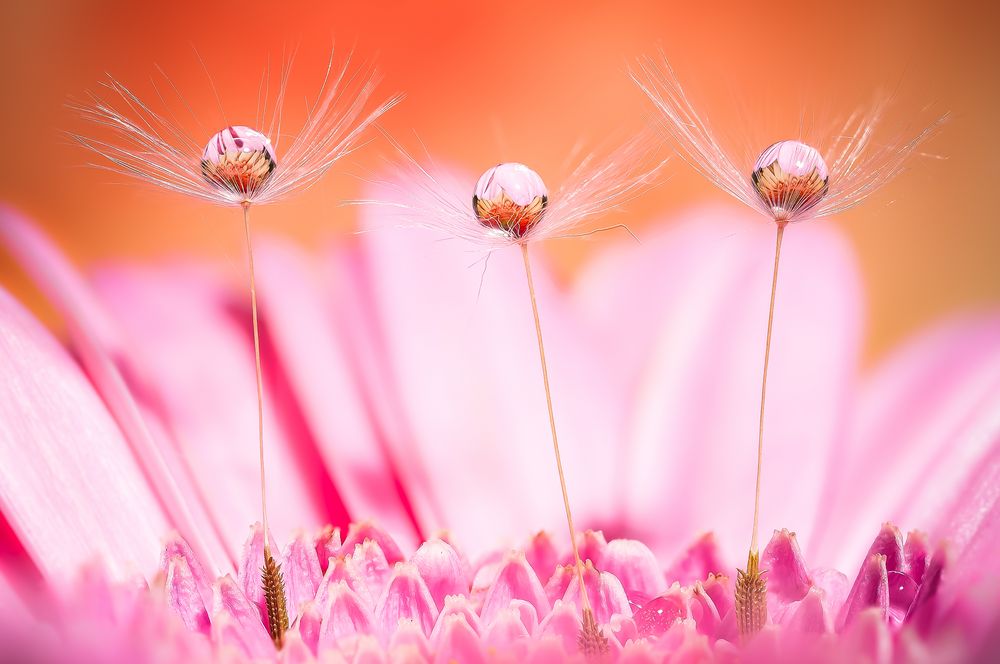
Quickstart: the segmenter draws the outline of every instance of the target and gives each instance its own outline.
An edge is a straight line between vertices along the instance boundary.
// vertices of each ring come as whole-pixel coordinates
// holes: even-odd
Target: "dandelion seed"
[[[363,132],[400,99],[396,96],[370,109],[369,101],[379,80],[370,69],[359,74],[350,73],[350,57],[335,68],[332,53],[318,100],[309,110],[308,118],[279,163],[276,149],[268,135],[245,125],[229,125],[210,137],[198,160],[198,143],[184,132],[167,110],[158,113],[116,79],[110,79],[104,84],[114,95],[118,104],[91,94],[91,104],[74,106],[86,120],[110,130],[117,142],[71,133],[71,138],[104,159],[103,167],[173,191],[218,204],[241,206],[247,252],[257,392],[259,466],[265,566],[260,573],[267,596],[266,608],[273,642],[280,650],[288,622],[281,568],[270,553],[265,474],[263,384],[250,211],[252,205],[271,203],[311,186],[339,160],[357,147]],[[288,68],[282,74],[268,133],[277,139],[281,132],[282,106],[287,92]]]
[[[584,580],[585,567],[579,551],[567,484],[561,458],[540,315],[530,261],[529,244],[542,239],[592,234],[574,232],[580,223],[625,204],[652,186],[665,160],[650,162],[650,137],[640,134],[602,160],[593,155],[585,158],[575,170],[566,185],[550,198],[547,187],[539,174],[524,164],[513,162],[501,163],[485,171],[474,186],[471,205],[452,194],[454,188],[444,183],[444,177],[423,166],[397,144],[403,159],[399,167],[406,196],[394,205],[404,224],[432,229],[490,250],[516,245],[521,251],[533,317],[550,432],[567,525],[572,545],[575,575],[579,584],[583,625],[578,641],[588,656],[601,656],[607,652],[607,642],[596,623]]]
[[[759,568],[758,531],[763,453],[766,392],[780,254],[784,230],[789,223],[823,217],[854,207],[901,171],[906,160],[943,122],[944,116],[916,134],[877,145],[873,141],[874,131],[884,112],[884,102],[877,103],[866,113],[858,113],[850,117],[828,146],[829,164],[817,148],[797,140],[781,140],[763,150],[751,167],[742,168],[729,156],[688,99],[669,63],[646,59],[631,76],[661,113],[662,126],[686,161],[718,187],[776,222],[776,239],[762,374],[756,467],[756,483],[752,532],[746,572],[740,572],[737,590],[741,633],[746,636],[756,632],[766,623],[766,580]]]

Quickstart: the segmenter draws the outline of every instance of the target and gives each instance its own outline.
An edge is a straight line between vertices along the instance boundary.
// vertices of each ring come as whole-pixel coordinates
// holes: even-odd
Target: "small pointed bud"
[[[515,599],[510,602],[509,609],[517,612],[520,620],[525,627],[529,634],[534,634],[538,626],[539,620],[538,612],[532,604],[524,600]]]
[[[926,533],[918,531],[912,531],[908,533],[904,546],[904,568],[914,582],[918,584],[922,583],[923,575],[927,565],[927,561],[930,555]]]
[[[371,636],[366,635],[357,639],[354,645],[354,655],[352,660],[352,664],[390,664],[384,649],[377,639]]]
[[[423,543],[414,554],[411,561],[417,568],[428,588],[438,609],[443,608],[445,597],[449,595],[467,595],[469,591],[469,583],[465,577],[461,561],[453,547],[441,540],[433,539]]]
[[[547,597],[550,603],[554,604],[555,601],[560,600],[564,597],[572,579],[576,576],[576,567],[574,563],[567,565],[559,565],[549,579],[544,588]]]
[[[551,536],[545,531],[540,531],[532,537],[525,550],[525,557],[541,583],[546,584],[554,572],[558,563],[558,553]]]
[[[239,585],[247,599],[257,608],[265,627],[267,626],[267,610],[264,589],[262,584],[261,571],[264,566],[264,536],[262,527],[260,523],[256,523],[251,528],[250,534],[244,545],[239,564],[237,578]],[[273,538],[269,538],[273,545]]]
[[[320,605],[315,602],[310,601],[303,604],[300,608],[300,612],[297,624],[297,630],[302,641],[309,649],[313,655],[317,655],[322,623],[322,615]]]
[[[872,607],[860,611],[854,616],[846,630],[841,634],[840,645],[843,652],[851,653],[852,660],[868,662],[875,664],[890,664],[892,660],[893,645],[891,632],[886,622],[883,610],[877,607]]]
[[[285,634],[283,645],[278,658],[279,664],[315,664],[316,660],[314,655],[309,648],[304,642],[300,634],[296,631],[290,631]]]
[[[478,615],[469,599],[463,596],[448,596],[445,601],[444,606],[432,631],[430,638],[432,643],[436,643],[444,622],[451,616],[461,616],[468,626],[472,629],[475,634],[480,635],[484,632]]]
[[[483,225],[500,231],[515,238],[523,237],[541,218],[547,205],[547,191],[541,178],[535,171],[520,163],[509,162],[500,164],[486,171],[477,182],[473,198],[473,208],[477,218]]]
[[[499,612],[507,608],[513,599],[520,599],[528,602],[534,607],[538,615],[543,615],[549,611],[550,603],[540,582],[532,569],[528,564],[523,553],[514,551],[507,554],[494,582],[487,591],[480,615],[484,624],[488,626]]]
[[[293,623],[298,614],[299,606],[305,602],[310,601],[316,598],[318,589],[323,577],[313,540],[303,533],[296,536],[287,546],[283,562],[281,566],[285,584],[289,618]]]
[[[340,582],[345,582],[351,590],[357,594],[373,611],[376,600],[371,593],[364,578],[360,576],[355,566],[348,564],[347,560],[338,556],[330,560],[326,571],[317,591],[315,601],[318,606],[324,607],[328,598],[330,588]]]
[[[618,614],[628,617],[632,617],[632,608],[620,582],[614,575],[607,572],[599,572],[588,562],[584,568],[584,582],[591,607],[595,618],[599,624],[607,624],[613,615]],[[582,607],[579,586],[579,580],[574,573],[562,600],[574,603]]]
[[[859,573],[846,602],[841,611],[837,624],[839,632],[850,625],[856,616],[863,611],[870,608],[876,608],[884,620],[888,619],[889,600],[888,573],[886,566],[886,555],[876,553],[871,555]]]
[[[362,544],[369,539],[376,543],[390,566],[405,560],[404,555],[395,541],[387,532],[370,522],[351,524],[341,550],[341,555],[351,555],[357,546]]]
[[[424,661],[429,661],[430,653],[430,644],[421,626],[414,620],[405,619],[400,621],[396,630],[391,636],[389,643],[388,650],[391,654],[391,660],[397,663],[397,652],[407,652],[410,659],[417,655]]]
[[[803,598],[813,585],[795,535],[787,530],[783,529],[775,532],[770,541],[763,551],[761,565],[767,572],[767,588],[769,594],[785,602],[797,601]]]
[[[811,634],[824,634],[832,632],[833,626],[832,618],[827,612],[823,603],[822,592],[819,588],[811,588],[804,597],[790,608],[786,622],[789,628],[796,631]]]
[[[829,185],[829,173],[824,160],[816,149],[798,141],[782,141],[772,145],[763,151],[755,163],[751,178],[757,194],[768,208],[776,221],[788,221],[816,206],[827,193]]]
[[[597,566],[604,571],[611,573],[618,578],[630,600],[635,602],[638,597],[654,597],[664,592],[667,587],[666,580],[652,551],[646,545],[636,540],[616,539],[607,544],[603,554],[603,563]]]
[[[689,606],[690,616],[694,620],[697,631],[713,639],[720,638],[720,633],[723,617],[711,597],[706,591],[703,582],[696,582],[691,591],[691,598]]]
[[[554,662],[562,662],[571,661],[569,655],[560,638],[552,636],[548,636],[535,640],[532,648],[526,661],[526,664],[550,664]]]
[[[177,614],[188,629],[205,634],[210,632],[210,620],[196,580],[189,566],[187,559],[181,556],[174,556],[167,562],[167,570],[165,578],[165,593],[167,605]]]
[[[259,132],[246,126],[228,126],[214,135],[208,142],[203,152],[201,166],[204,177],[210,182],[221,188],[227,189],[250,199],[270,177],[277,167],[277,161],[270,139]]]
[[[224,616],[223,622],[229,621],[235,630],[243,650],[252,657],[273,657],[274,646],[261,620],[259,610],[249,601],[233,579],[227,575],[216,582],[213,589],[214,596],[213,605],[213,638],[216,634],[216,625],[219,616]],[[226,634],[232,635],[227,629]]]
[[[373,606],[382,594],[391,575],[392,571],[380,545],[375,540],[367,539],[354,547],[353,551],[345,561],[346,568],[349,576],[359,578],[364,581],[364,591]]]
[[[680,555],[668,569],[665,576],[668,583],[678,582],[682,585],[690,585],[697,581],[703,581],[708,578],[709,574],[721,574],[727,567],[722,561],[717,542],[713,533],[706,533],[697,540]]]
[[[577,547],[581,562],[585,563],[589,560],[596,569],[604,569],[604,558],[606,549],[608,544],[602,531],[587,530],[577,535]],[[563,559],[563,564],[569,565],[575,563],[575,559],[570,551]]]
[[[374,619],[371,611],[359,597],[343,582],[339,582],[330,587],[326,605],[322,608],[323,615],[318,644],[319,651],[334,647],[341,638],[357,634],[374,634]]]
[[[538,629],[539,636],[550,636],[559,639],[562,646],[568,653],[576,653],[578,649],[578,639],[582,625],[579,609],[574,604],[556,600],[551,612],[543,619]]]
[[[342,543],[340,533],[340,529],[329,525],[322,529],[315,539],[315,550],[323,573],[326,574],[329,559],[335,557],[339,554],[342,547]]]
[[[925,634],[932,623],[935,616],[935,600],[941,581],[943,571],[947,568],[949,561],[949,553],[946,545],[939,545],[930,559],[923,574],[922,582],[904,620],[908,624],[914,625],[921,634]]]
[[[521,614],[515,609],[509,608],[501,611],[495,616],[482,639],[484,646],[488,649],[493,649],[503,652],[510,652],[514,650],[519,659],[523,657],[527,650],[526,642],[531,634],[521,620]]]
[[[442,623],[438,637],[434,642],[435,649],[434,664],[442,663],[459,662],[471,664],[483,664],[487,661],[481,647],[480,637],[473,631],[462,615],[449,615]]]
[[[183,558],[201,597],[206,607],[212,603],[212,580],[205,571],[204,567],[185,540],[178,533],[174,533],[165,541],[160,560],[160,569],[167,573],[169,562],[176,557]]]
[[[376,621],[381,641],[386,644],[402,618],[412,620],[420,625],[425,635],[429,635],[433,627],[438,614],[433,600],[416,567],[408,563],[400,563],[395,566],[393,575],[375,611]]]

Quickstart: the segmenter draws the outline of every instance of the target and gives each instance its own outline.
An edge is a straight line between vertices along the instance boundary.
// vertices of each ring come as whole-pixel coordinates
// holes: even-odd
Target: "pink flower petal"
[[[480,615],[483,622],[488,626],[499,613],[510,605],[511,600],[520,599],[532,604],[539,615],[544,615],[549,611],[550,605],[544,589],[522,553],[514,551],[508,554],[493,583],[487,592]]]
[[[224,633],[235,638],[244,652],[251,657],[269,657],[274,655],[274,646],[261,620],[259,611],[246,597],[229,575],[217,580],[214,587],[213,626],[213,637],[217,640],[220,635],[216,625],[228,621],[229,626]],[[225,620],[219,621],[219,615],[224,616]]]
[[[762,553],[761,568],[767,571],[768,596],[786,603],[802,600],[813,584],[806,567],[795,534],[784,529],[776,531]]]
[[[483,633],[483,629],[479,618],[474,608],[466,597],[462,596],[450,596],[445,599],[444,606],[432,631],[431,640],[436,643],[438,641],[440,632],[450,616],[460,616],[475,634],[479,635]]]
[[[1000,316],[978,316],[951,321],[919,335],[887,359],[864,385],[860,394],[854,428],[828,478],[828,501],[834,507],[824,518],[823,538],[809,543],[809,551],[823,551],[828,541],[837,541],[826,560],[842,568],[864,545],[871,527],[856,516],[869,505],[880,505],[880,517],[923,527],[943,519],[941,496],[953,496],[963,489],[998,436],[1000,404]],[[852,490],[835,493],[833,487],[848,487]]]
[[[191,630],[208,634],[210,630],[210,622],[207,610],[197,581],[185,558],[180,556],[173,556],[167,561],[165,583],[166,599],[168,606],[176,612],[187,627]]]
[[[625,489],[625,509],[633,532],[661,554],[707,526],[715,530],[727,558],[745,557],[751,519],[760,383],[776,230],[748,214],[725,208],[704,208],[692,212],[668,230],[608,252],[580,277],[576,300],[606,332],[598,347],[608,348],[610,362],[620,367],[632,386],[626,397],[636,404],[628,428],[629,444],[617,485]],[[785,233],[776,305],[767,403],[762,530],[777,526],[794,527],[807,541],[821,502],[822,481],[841,432],[848,395],[856,369],[862,319],[860,286],[855,261],[844,238],[831,224],[793,226]],[[713,496],[744,496],[743,509],[735,509],[731,499],[713,500]],[[628,330],[628,343],[622,343],[622,330]]]
[[[519,658],[524,656],[528,649],[530,633],[521,620],[520,612],[514,608],[508,608],[500,611],[494,618],[482,639],[483,644],[486,648],[504,652],[508,652]]]
[[[630,599],[635,601],[638,596],[654,597],[662,593],[666,588],[666,580],[652,551],[644,544],[636,540],[616,539],[608,543],[603,555],[603,563],[599,567],[618,578]]]
[[[540,623],[538,630],[540,637],[550,636],[558,639],[566,653],[575,654],[578,650],[578,640],[582,624],[579,610],[574,604],[556,600],[551,612]]]
[[[243,594],[257,610],[259,619],[268,628],[268,618],[262,580],[262,571],[264,567],[264,538],[262,526],[258,523],[251,528],[249,537],[245,541],[238,569],[238,582]],[[272,556],[277,552],[273,538],[269,538],[269,543],[272,548]]]
[[[319,640],[319,646],[321,650],[333,647],[342,638],[357,634],[375,634],[375,621],[370,608],[343,582],[339,582],[330,587],[325,607],[323,611],[323,617]]]
[[[342,543],[339,528],[335,528],[331,526],[326,526],[317,537],[315,543],[315,547],[322,571],[325,574],[327,570],[329,559],[337,555],[341,549]]]
[[[271,332],[274,345],[326,468],[349,512],[356,517],[377,517],[382,524],[411,546],[418,540],[405,496],[400,493],[394,462],[370,420],[370,407],[365,403],[352,374],[358,368],[331,307],[332,299],[322,275],[310,258],[287,243],[271,238],[257,243],[255,252],[260,275],[258,287],[264,319]]]
[[[320,610],[320,605],[315,602],[307,602],[300,607],[300,613],[297,625],[297,629],[300,635],[302,641],[309,649],[311,653],[315,655],[318,651],[319,640],[321,632],[323,616]]]
[[[377,544],[389,566],[404,561],[405,557],[394,539],[384,530],[376,526],[372,522],[352,523],[342,546],[342,552],[347,555],[352,554],[356,546],[369,540]]]
[[[0,475],[0,511],[43,575],[52,580],[65,579],[84,563],[96,558],[104,563],[113,577],[123,579],[137,573],[151,574],[156,566],[160,538],[169,528],[166,518],[117,426],[79,368],[49,334],[5,292],[0,290],[0,393],[0,467],[11,470]]]
[[[443,608],[445,597],[449,595],[467,595],[469,591],[469,581],[465,578],[461,562],[456,552],[449,544],[434,538],[423,543],[411,558],[411,562],[415,565],[428,588],[439,610]]]
[[[599,624],[608,624],[613,615],[632,616],[632,609],[621,583],[614,575],[607,572],[599,572],[587,562],[584,573],[584,581],[588,597],[596,619]],[[567,603],[571,602],[582,608],[580,598],[579,580],[575,574],[571,579],[563,599]]]
[[[360,573],[358,567],[352,564],[348,565],[347,560],[341,557],[330,559],[330,563],[319,586],[315,600],[318,606],[324,607],[331,588],[338,583],[343,582],[364,601],[373,610],[376,599],[372,594],[365,579]]]
[[[281,568],[286,590],[287,607],[289,614],[289,619],[292,623],[299,614],[299,607],[304,603],[313,600],[317,595],[319,585],[323,578],[313,541],[304,533],[300,533],[289,544],[285,552]]]
[[[718,548],[718,544],[714,534],[710,532],[701,536],[685,551],[676,559],[667,571],[665,576],[668,582],[677,582],[685,585],[689,585],[697,581],[704,581],[712,574],[717,574],[727,570],[729,566],[723,562]]]
[[[888,621],[889,599],[888,574],[886,567],[887,559],[884,554],[873,553],[866,560],[861,569],[837,621],[838,631],[842,631],[849,626],[859,614],[871,610],[877,610],[884,620]]]
[[[257,442],[257,408],[253,347],[247,300],[241,289],[235,295],[219,276],[204,268],[174,266],[160,269],[105,268],[94,275],[95,288],[129,337],[130,364],[147,379],[143,382],[149,392],[142,397],[153,406],[173,432],[183,454],[188,460],[205,504],[210,508],[223,540],[231,545],[242,540],[244,525],[260,519],[260,493]],[[265,387],[265,457],[269,482],[282,490],[268,492],[269,525],[282,540],[304,524],[325,523],[319,490],[302,478],[310,478],[314,467],[305,467],[294,441],[286,433],[280,410],[273,405],[280,394],[281,364],[263,356]],[[270,345],[267,329],[263,329],[262,340],[265,356]]]
[[[531,538],[525,549],[525,557],[541,583],[546,584],[558,565],[558,554],[551,536],[545,531],[540,531]]]
[[[480,638],[467,623],[462,616],[452,615],[446,619],[441,629],[439,637],[435,644],[435,650],[434,663],[462,662],[464,664],[478,664],[486,661],[482,651]]]
[[[375,611],[376,621],[383,643],[388,643],[389,639],[402,619],[414,620],[420,625],[425,635],[430,634],[438,614],[431,596],[416,567],[410,563],[397,563],[391,579]]]
[[[438,493],[445,522],[435,527],[447,527],[468,552],[478,554],[482,543],[519,536],[523,531],[562,526],[562,501],[554,469],[534,329],[521,257],[515,249],[493,251],[481,293],[481,270],[468,267],[479,256],[460,242],[443,243],[432,233],[416,230],[404,233],[372,232],[363,235],[371,291],[367,294],[375,308],[379,332],[390,361],[414,447],[418,450]],[[602,359],[592,352],[586,329],[579,325],[547,276],[540,252],[532,253],[558,421],[570,494],[581,525],[609,510],[612,479],[603,469],[610,467],[617,452],[605,443],[621,430],[616,420],[623,406],[615,389],[600,390],[600,396],[588,387],[611,379]],[[364,228],[378,228],[378,211],[363,212]],[[472,468],[490,468],[489,478],[468,472]],[[449,403],[449,418],[438,416],[441,403]],[[372,197],[385,199],[386,191],[372,191]]]
[[[71,339],[83,366],[123,433],[167,515],[203,558],[215,568],[223,562],[224,547],[192,487],[192,480],[186,467],[173,451],[173,444],[148,425],[126,382],[122,369],[115,362],[123,360],[121,335],[92,292],[67,259],[29,220],[11,208],[0,205],[0,239],[13,253],[65,319]]]
[[[380,545],[373,540],[367,539],[361,543],[354,546],[354,550],[345,561],[348,577],[363,579],[364,583],[363,589],[359,588],[357,592],[374,608],[392,576],[392,572]]]

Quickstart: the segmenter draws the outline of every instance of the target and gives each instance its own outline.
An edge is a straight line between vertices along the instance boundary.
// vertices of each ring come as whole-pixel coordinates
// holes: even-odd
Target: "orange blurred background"
[[[995,3],[874,3],[863,0],[822,3],[774,1],[765,3],[559,2],[324,3],[316,7],[295,3],[9,2],[0,11],[0,80],[6,101],[0,108],[3,148],[0,197],[35,216],[80,265],[106,259],[144,259],[182,251],[218,257],[242,269],[238,213],[122,182],[123,178],[82,166],[89,158],[59,132],[86,129],[63,104],[71,97],[82,98],[108,72],[149,98],[149,79],[159,65],[209,123],[219,114],[194,46],[215,81],[229,117],[254,117],[257,87],[268,58],[275,69],[289,48],[298,47],[289,94],[290,128],[301,115],[304,97],[316,94],[332,42],[362,60],[375,59],[384,77],[382,93],[404,92],[407,99],[382,122],[396,136],[421,139],[435,158],[464,166],[477,174],[500,159],[529,162],[550,182],[574,145],[632,131],[649,121],[650,105],[625,75],[628,65],[662,47],[719,129],[733,135],[752,117],[796,118],[804,102],[841,115],[864,103],[879,86],[899,91],[887,124],[898,128],[950,109],[951,121],[924,149],[947,159],[922,158],[868,203],[836,220],[852,237],[866,280],[870,311],[866,359],[873,360],[918,327],[950,312],[1000,303],[1000,228],[995,199],[1000,128],[995,118],[1000,99],[1000,14]],[[376,167],[388,147],[380,139],[338,166],[317,187],[288,203],[256,212],[256,226],[312,244],[352,228],[354,211],[337,203],[360,194],[361,181],[348,175]],[[675,159],[667,183],[629,208],[628,224],[638,232],[694,201],[724,197]],[[8,257],[0,255],[0,282],[56,326],[58,321]],[[601,242],[553,242],[546,247],[565,279]]]

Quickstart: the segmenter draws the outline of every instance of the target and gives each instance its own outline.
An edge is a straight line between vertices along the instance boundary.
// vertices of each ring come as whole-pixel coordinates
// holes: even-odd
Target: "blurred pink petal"
[[[94,279],[96,290],[130,339],[131,364],[145,375],[153,393],[145,396],[169,426],[191,466],[206,504],[213,513],[221,534],[230,547],[243,540],[245,526],[260,518],[256,410],[253,352],[243,299],[235,294],[212,270],[177,265],[157,270],[107,266]],[[283,541],[304,523],[325,522],[322,490],[307,479],[314,477],[298,450],[310,441],[291,438],[266,390],[264,426],[269,479],[282,490],[268,497],[270,526]],[[265,381],[274,380],[280,371],[280,362],[265,362]],[[264,329],[265,348],[269,337]]]
[[[759,392],[766,317],[761,309],[769,294],[773,251],[773,227],[726,208],[704,208],[688,214],[669,230],[645,237],[642,244],[626,243],[605,253],[586,271],[575,289],[579,305],[605,329],[603,347],[610,349],[610,360],[630,376],[632,415],[625,429],[629,444],[622,452],[618,485],[624,489],[622,506],[633,532],[661,554],[675,550],[678,543],[700,530],[713,529],[725,556],[734,560],[747,547],[752,507],[721,506],[712,498],[722,487],[728,495],[753,496],[754,437],[759,405],[751,396]],[[861,297],[855,261],[840,233],[830,225],[798,226],[788,233],[775,321],[766,428],[768,439],[761,510],[763,531],[791,523],[806,541],[815,527],[821,486],[842,428],[856,369],[862,317]],[[669,519],[657,518],[668,505],[682,505]]]
[[[118,427],[79,368],[45,329],[5,292],[0,289],[0,370],[5,378],[0,383],[0,469],[0,507],[10,527],[45,577],[53,581],[71,577],[81,565],[95,559],[103,561],[113,576],[120,579],[154,572],[158,556],[158,541],[169,529],[166,518]]]

